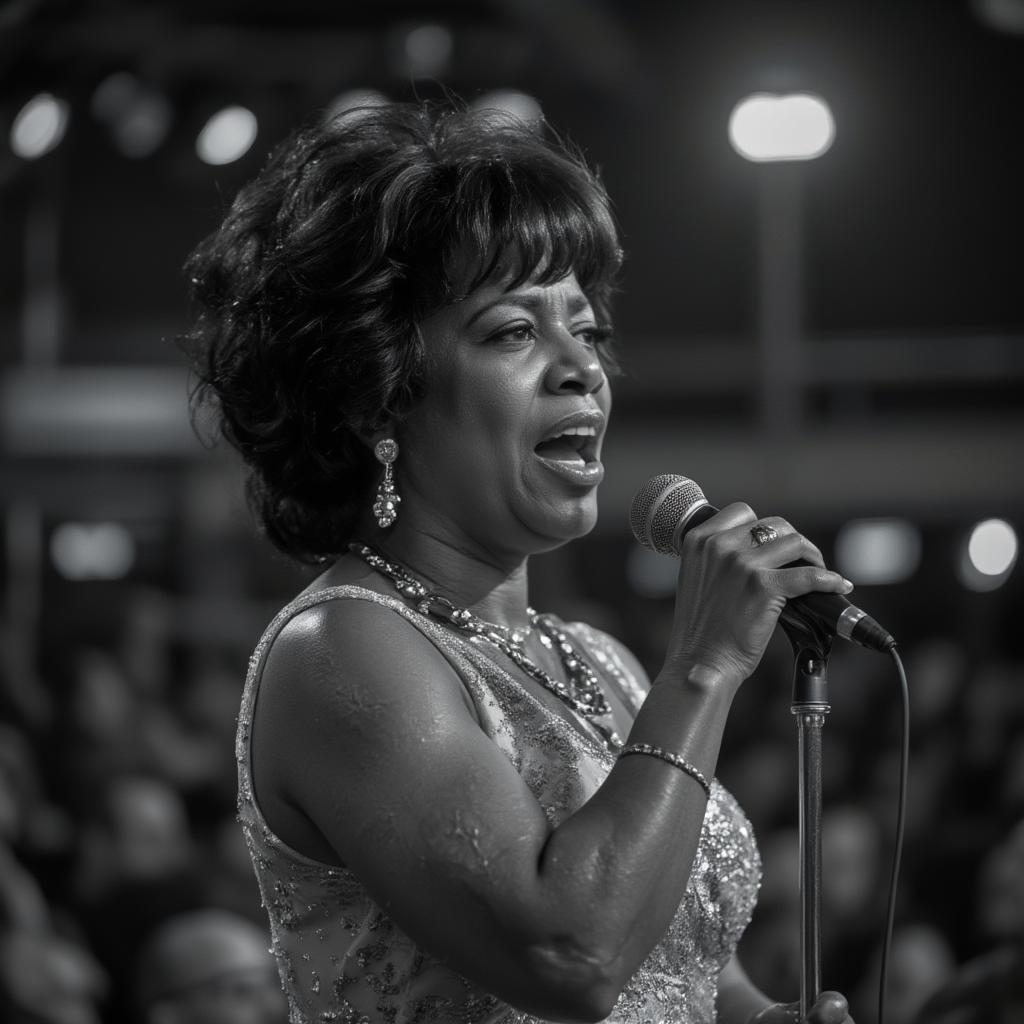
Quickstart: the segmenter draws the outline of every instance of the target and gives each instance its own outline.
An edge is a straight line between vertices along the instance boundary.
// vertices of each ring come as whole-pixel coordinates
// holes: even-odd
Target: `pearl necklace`
[[[360,542],[352,542],[349,549],[390,580],[400,594],[414,602],[417,611],[451,625],[469,636],[470,641],[486,641],[499,649],[522,670],[561,700],[599,733],[610,750],[616,751],[622,747],[622,741],[611,724],[595,720],[611,714],[611,708],[594,671],[579,654],[567,633],[556,625],[549,616],[539,614],[531,607],[527,608],[530,624],[526,629],[513,629],[486,621],[429,589],[400,566],[387,560],[381,553]],[[535,627],[539,631],[541,645],[558,654],[566,673],[567,683],[555,679],[530,658],[522,645]]]

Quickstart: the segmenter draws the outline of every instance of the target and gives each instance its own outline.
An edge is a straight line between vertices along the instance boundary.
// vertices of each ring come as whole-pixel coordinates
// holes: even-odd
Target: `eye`
[[[498,342],[523,342],[536,340],[536,332],[535,327],[532,323],[523,321],[507,325],[489,335],[488,340]]]
[[[585,343],[591,346],[596,347],[611,341],[613,336],[612,328],[592,325],[581,328],[574,333],[574,336]]]

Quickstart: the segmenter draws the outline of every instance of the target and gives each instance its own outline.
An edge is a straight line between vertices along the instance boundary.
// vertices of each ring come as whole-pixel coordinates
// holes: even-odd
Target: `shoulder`
[[[412,706],[422,699],[437,699],[439,691],[455,695],[464,703],[469,699],[454,668],[433,638],[429,627],[399,602],[357,587],[348,592],[320,601],[295,613],[275,638],[266,657],[261,688],[274,704],[279,698],[296,707],[312,703],[322,711],[337,710],[349,703],[348,713],[382,711],[393,701]],[[374,695],[372,702],[360,699],[370,689]]]
[[[323,835],[343,861],[352,853],[329,823],[338,815],[355,822],[363,819],[383,792],[401,790],[409,770],[407,757],[423,755],[431,738],[479,733],[479,721],[472,699],[458,672],[426,634],[414,624],[416,615],[397,603],[365,596],[338,596],[298,611],[277,634],[266,656],[253,713],[252,764],[262,812],[273,831],[292,846],[323,861],[331,856],[321,845]],[[455,744],[437,742],[444,751]]]
[[[296,613],[273,641],[266,655],[255,714],[258,735],[264,738],[263,752],[275,750],[286,756],[301,753],[305,758],[320,750],[325,758],[356,757],[372,744],[385,741],[389,744],[420,735],[430,717],[476,724],[477,720],[473,699],[453,665],[427,633],[430,625],[418,623],[416,614],[395,601],[367,594],[339,596],[315,604]]]

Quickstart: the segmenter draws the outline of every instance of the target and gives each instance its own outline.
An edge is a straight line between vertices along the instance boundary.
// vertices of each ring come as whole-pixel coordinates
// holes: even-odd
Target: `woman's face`
[[[400,450],[395,479],[403,500],[400,514],[431,517],[421,525],[446,531],[447,540],[466,540],[492,556],[518,556],[551,548],[591,530],[597,518],[596,489],[603,475],[600,452],[611,403],[610,387],[596,352],[604,333],[574,274],[550,284],[526,283],[507,292],[502,282],[486,284],[455,304],[435,313],[421,325],[428,360],[426,396],[396,429]]]

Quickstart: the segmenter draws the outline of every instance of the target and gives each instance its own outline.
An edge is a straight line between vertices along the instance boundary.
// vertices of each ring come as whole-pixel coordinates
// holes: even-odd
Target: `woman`
[[[814,589],[845,593],[849,587],[790,525],[734,504],[688,535],[665,665],[652,684],[621,645],[595,630],[535,613],[528,604],[528,558],[589,532],[595,523],[601,447],[610,409],[609,296],[621,256],[606,196],[584,164],[565,148],[497,115],[395,105],[355,112],[291,139],[239,196],[219,231],[202,245],[189,264],[200,312],[193,335],[202,395],[216,399],[223,431],[248,463],[250,496],[269,538],[290,555],[323,564],[323,573],[269,626],[251,662],[238,733],[240,808],[294,1022],[598,1020],[712,1022],[759,1024],[800,1016],[756,991],[733,954],[755,902],[760,866],[749,825],[729,793],[711,781],[731,700],[758,662],[786,598]],[[820,998],[808,1019],[848,1022],[842,996]],[[775,532],[761,547],[751,537],[755,522]],[[813,567],[781,568],[801,556]]]

